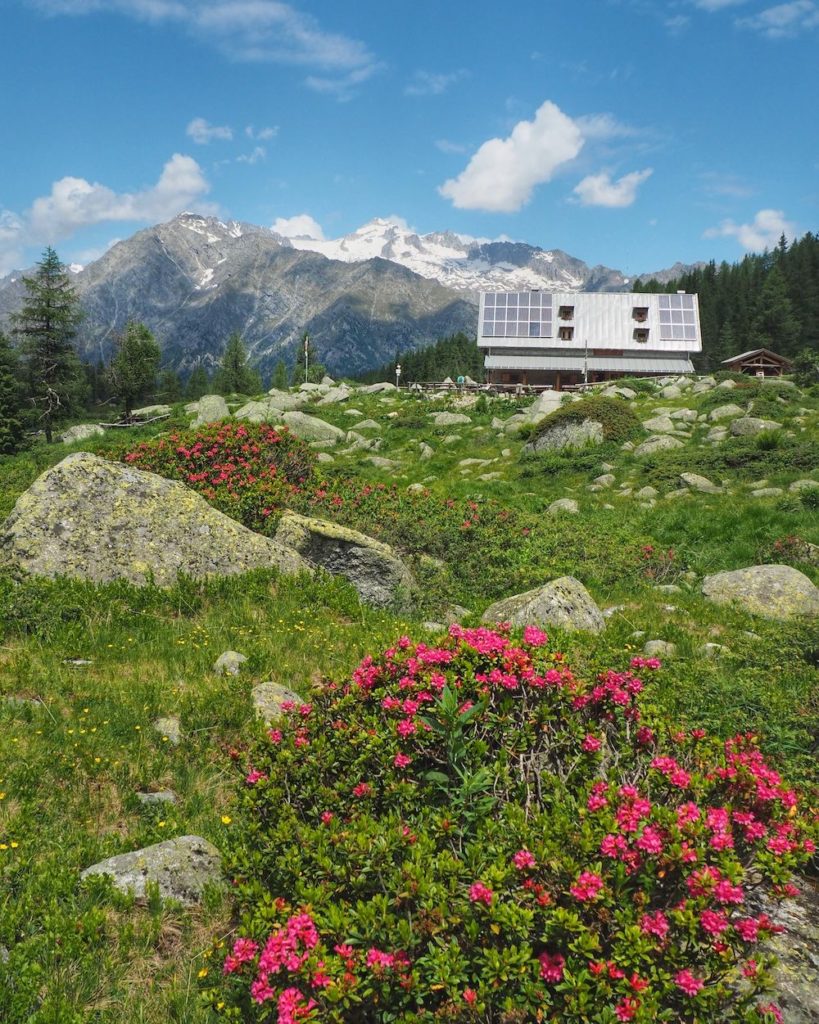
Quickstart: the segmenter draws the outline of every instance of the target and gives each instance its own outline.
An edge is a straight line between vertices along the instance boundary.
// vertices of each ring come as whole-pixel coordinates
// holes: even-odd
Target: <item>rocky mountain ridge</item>
[[[311,336],[315,356],[336,373],[353,374],[388,361],[400,350],[416,349],[457,331],[475,334],[477,293],[482,289],[621,290],[628,287],[628,278],[606,267],[591,267],[559,250],[547,251],[518,242],[471,239],[448,232],[417,235],[388,220],[377,220],[336,241],[286,237],[258,225],[184,213],[170,221],[135,233],[84,268],[71,267],[86,316],[77,341],[82,358],[94,362],[107,359],[114,339],[130,319],[141,320],[155,333],[163,349],[164,364],[186,374],[197,365],[215,366],[231,332],[240,331],[253,364],[268,373],[280,358],[292,363],[305,331]],[[8,316],[20,308],[24,292],[20,272],[0,280],[0,329],[8,325]]]

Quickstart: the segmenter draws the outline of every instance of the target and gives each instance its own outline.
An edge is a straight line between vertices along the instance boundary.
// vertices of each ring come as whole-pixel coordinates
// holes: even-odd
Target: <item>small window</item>
[[[559,307],[559,318],[563,320],[572,320],[574,316],[574,306],[567,305],[563,305]]]
[[[648,307],[642,306],[634,306],[632,315],[634,320],[638,322],[645,322],[648,318]]]
[[[569,327],[561,326],[559,329],[559,340],[563,340],[565,341],[573,339],[574,329],[573,327]]]
[[[634,340],[641,343],[647,343],[649,336],[649,329],[645,328],[638,328],[634,330]]]

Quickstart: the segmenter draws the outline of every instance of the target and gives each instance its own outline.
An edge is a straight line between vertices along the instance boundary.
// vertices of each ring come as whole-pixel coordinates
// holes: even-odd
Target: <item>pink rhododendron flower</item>
[[[515,867],[519,870],[524,870],[536,867],[536,861],[533,855],[528,850],[522,849],[515,853],[512,859]]]
[[[469,893],[469,899],[473,902],[484,902],[488,907],[492,903],[493,891],[486,886],[481,881],[477,881],[470,886]]]
[[[548,641],[548,637],[546,633],[534,626],[528,626],[524,628],[523,635],[524,642],[530,646],[540,646],[545,645]]]
[[[540,965],[540,974],[543,979],[550,983],[556,983],[562,980],[565,966],[565,960],[563,956],[559,954],[551,954],[544,952],[539,957]]]
[[[599,751],[602,745],[602,741],[592,734],[587,734],[584,739],[581,746],[583,751],[591,753]]]
[[[574,885],[570,887],[570,892],[574,897],[582,902],[592,901],[597,899],[604,886],[602,878],[598,875],[592,872],[584,871],[579,876]]]
[[[689,970],[685,969],[678,972],[674,977],[675,984],[687,995],[693,997],[704,987],[704,982],[700,979],[691,974]]]
[[[398,753],[394,759],[394,766],[400,769],[407,767],[412,762],[412,758],[403,753]]]
[[[711,935],[720,935],[730,926],[724,913],[705,909],[700,916],[700,924],[704,931]]]
[[[642,916],[640,920],[640,927],[643,932],[659,938],[664,939],[668,933],[670,926],[667,918],[663,912],[659,910],[652,913],[647,913]]]

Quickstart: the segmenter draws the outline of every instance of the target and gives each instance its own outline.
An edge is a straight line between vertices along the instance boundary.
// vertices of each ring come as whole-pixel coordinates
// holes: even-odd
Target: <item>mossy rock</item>
[[[531,436],[531,441],[537,448],[537,441],[545,434],[559,425],[578,424],[589,422],[599,423],[602,428],[602,441],[607,442],[624,442],[640,436],[643,432],[641,421],[624,400],[599,396],[593,396],[560,407],[540,421]]]

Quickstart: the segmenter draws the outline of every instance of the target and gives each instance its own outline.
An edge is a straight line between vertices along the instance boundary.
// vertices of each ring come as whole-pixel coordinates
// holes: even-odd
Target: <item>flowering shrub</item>
[[[772,543],[758,548],[758,557],[761,562],[779,564],[783,563],[788,564],[798,563],[819,564],[819,548],[806,541],[797,535],[787,535],[776,539]]]
[[[278,429],[266,424],[245,424],[229,422],[208,425],[194,430],[172,433],[166,437],[143,442],[125,455],[123,461],[171,479],[179,480],[198,492],[219,509],[239,519],[251,529],[263,530],[269,516],[291,502],[310,479],[313,471],[314,455],[304,443],[285,429]]]
[[[528,1022],[756,1022],[777,1020],[779,1010],[760,996],[769,984],[768,959],[758,944],[778,929],[766,915],[754,912],[752,894],[764,886],[784,897],[791,892],[789,876],[815,850],[794,792],[766,762],[749,734],[718,744],[701,731],[669,732],[643,718],[640,705],[645,676],[660,668],[656,659],[635,658],[626,671],[608,670],[590,683],[576,676],[540,630],[529,626],[518,640],[505,629],[454,627],[436,647],[401,639],[380,657],[365,657],[347,681],[316,686],[304,702],[284,704],[282,720],[249,750],[242,772],[243,829],[230,856],[242,922],[207,973],[207,998],[227,1019],[285,1024],[300,1021],[366,1024],[445,1020],[513,1024]]]
[[[675,583],[683,576],[686,570],[686,566],[676,555],[673,549],[664,550],[653,545],[644,545],[641,550],[641,572],[643,577],[659,584]]]

